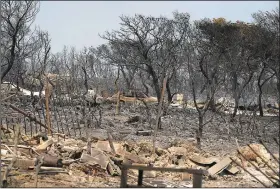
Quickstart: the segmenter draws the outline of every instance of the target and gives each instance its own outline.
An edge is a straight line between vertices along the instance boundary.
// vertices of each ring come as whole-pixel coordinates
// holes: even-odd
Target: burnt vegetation
[[[120,29],[107,31],[99,35],[106,43],[96,47],[85,47],[81,50],[65,46],[62,52],[51,52],[51,35],[37,27],[30,29],[40,8],[40,3],[36,1],[1,1],[1,84],[1,129],[8,127],[11,122],[21,124],[23,133],[33,135],[39,132],[57,132],[86,141],[96,129],[110,130],[115,140],[127,140],[134,135],[142,135],[146,137],[153,137],[159,141],[174,137],[193,138],[198,149],[211,149],[225,141],[235,147],[235,139],[239,139],[240,143],[254,142],[260,139],[269,142],[279,137],[280,101],[279,26],[279,8],[265,12],[260,11],[252,14],[253,22],[231,21],[221,18],[207,18],[191,22],[189,13],[174,12],[171,18],[137,14],[133,16],[120,15]],[[11,106],[16,108],[24,117],[11,118]],[[37,120],[33,125],[28,123]]]

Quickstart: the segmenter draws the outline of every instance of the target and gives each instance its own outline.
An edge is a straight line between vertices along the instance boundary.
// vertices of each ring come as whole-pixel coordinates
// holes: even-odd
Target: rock
[[[184,155],[188,153],[186,149],[182,147],[171,147],[169,149],[168,147],[168,151],[172,154],[177,155]]]
[[[93,153],[92,151],[92,155],[89,155],[84,152],[82,154],[81,158],[81,162],[85,162],[91,165],[97,165],[97,164],[101,166],[102,169],[106,170],[107,166],[109,162],[109,160],[107,156],[100,151],[96,150]]]
[[[155,153],[159,156],[160,156],[166,153],[166,151],[164,149],[156,147],[158,148],[155,149]]]
[[[112,151],[110,146],[109,141],[98,141],[97,143],[93,144],[94,147],[106,152],[110,152]],[[116,154],[121,155],[125,154],[124,153],[124,147],[120,144],[113,142],[113,144]]]
[[[142,157],[140,157],[135,154],[127,152],[126,151],[124,157],[127,159],[132,161],[132,163],[144,163],[148,161],[146,160]]]
[[[186,173],[182,173],[181,176],[181,180],[184,181],[188,181],[192,180],[193,177],[192,174]]]
[[[157,174],[157,172],[155,171],[144,171],[143,176],[145,178],[155,178]]]
[[[269,161],[271,157],[272,156],[268,153],[263,145],[255,143],[249,145],[254,149],[254,151],[257,153],[266,161]],[[241,147],[239,151],[241,152],[244,157],[248,160],[255,161],[257,162],[258,157],[259,159],[258,155],[257,155],[247,146],[243,146],[245,147]]]

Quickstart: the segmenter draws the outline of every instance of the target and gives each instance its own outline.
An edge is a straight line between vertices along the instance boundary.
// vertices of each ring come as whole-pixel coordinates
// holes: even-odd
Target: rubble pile
[[[269,166],[278,171],[279,167],[279,162],[274,161],[270,154],[259,144],[252,144],[253,148],[257,151],[261,158],[253,154],[246,146],[239,149],[242,153],[246,160],[251,162],[245,164],[243,168],[238,167],[235,162],[240,165],[245,161],[236,153],[223,157],[216,157],[200,150],[195,147],[195,142],[188,140],[181,141],[177,140],[171,144],[171,146],[165,149],[156,147],[155,154],[152,154],[153,148],[151,140],[142,140],[135,142],[113,142],[112,136],[108,133],[108,137],[98,137],[98,134],[87,139],[87,141],[70,138],[62,134],[54,133],[51,137],[43,133],[39,133],[32,137],[24,135],[20,135],[18,144],[13,145],[12,140],[1,145],[1,174],[4,175],[11,164],[13,165],[10,170],[8,179],[4,180],[8,186],[27,187],[90,187],[118,187],[121,171],[121,166],[123,163],[130,164],[162,167],[203,169],[208,171],[208,175],[205,175],[204,182],[213,181],[240,176],[240,178],[244,177],[244,170],[252,168],[251,163],[266,172],[267,176],[276,182],[279,177],[275,173],[267,171]],[[184,187],[191,187],[192,175],[187,174],[149,171],[145,171],[144,176],[151,185],[165,187],[171,186]],[[129,170],[129,174],[136,179],[138,172],[133,170]],[[8,136],[16,136],[11,130]],[[8,134],[2,131],[1,136]],[[265,158],[266,164],[261,160]],[[155,179],[162,180],[156,182]]]

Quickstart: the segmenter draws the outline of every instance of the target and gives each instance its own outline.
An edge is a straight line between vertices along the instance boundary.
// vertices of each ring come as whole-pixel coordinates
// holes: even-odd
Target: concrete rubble
[[[38,173],[40,175],[50,176],[50,179],[54,179],[56,175],[64,174],[66,177],[61,179],[79,183],[83,181],[93,183],[98,178],[103,177],[108,179],[120,176],[121,166],[124,162],[136,165],[150,165],[158,167],[188,168],[203,169],[208,171],[208,175],[204,175],[206,180],[215,180],[226,175],[234,176],[245,173],[242,169],[234,164],[232,159],[241,162],[242,160],[238,155],[222,157],[207,156],[195,147],[195,143],[187,140],[174,143],[173,145],[165,149],[157,147],[156,153],[152,155],[152,143],[149,141],[140,141],[136,143],[120,142],[113,142],[113,151],[107,138],[101,140],[97,140],[97,134],[87,142],[67,137],[63,138],[58,135],[48,136],[40,134],[40,140],[27,136],[22,136],[17,147],[17,159],[10,173],[10,177],[18,177],[20,171],[33,178],[39,159],[45,157]],[[157,178],[168,178],[161,181],[158,186],[169,186],[167,180],[186,182],[192,181],[192,175],[186,173],[182,174],[150,171],[144,173],[144,178],[154,178],[154,181],[149,182],[154,183]],[[13,145],[7,144],[1,144],[1,170],[6,169],[14,156]],[[265,170],[268,177],[274,179],[279,179],[279,177],[262,165],[260,160],[252,154],[246,147],[242,147],[241,150],[248,160]],[[259,144],[252,144],[258,152],[275,170],[280,167],[272,159],[267,151]],[[132,176],[137,177],[137,171],[128,171]],[[39,179],[39,187],[41,182],[46,182],[42,179]],[[115,180],[115,186],[119,185]]]

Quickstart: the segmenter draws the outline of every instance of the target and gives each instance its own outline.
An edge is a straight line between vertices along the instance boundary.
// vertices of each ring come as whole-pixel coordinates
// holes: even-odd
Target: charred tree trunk
[[[199,114],[199,126],[196,133],[197,146],[200,150],[201,146],[201,142],[203,130],[203,116],[200,112]]]
[[[166,88],[168,100],[168,103],[171,103],[172,101],[172,99],[173,95],[171,94],[170,83],[170,79],[167,79]]]
[[[239,100],[243,91],[245,88],[250,82],[253,77],[253,74],[255,73],[251,72],[250,74],[247,81],[241,86],[240,87],[236,86],[238,85],[237,78],[237,74],[235,71],[233,74],[233,88],[235,103],[234,111],[232,115],[232,120],[233,120],[237,113],[237,111],[239,104]]]
[[[261,72],[259,78],[258,76],[258,81],[257,83],[259,91],[258,100],[258,104],[259,108],[260,116],[263,117],[263,113],[262,100],[262,96],[263,90],[262,92],[261,78],[263,74],[264,70],[264,67]]]
[[[278,110],[279,124],[280,122],[280,66],[279,68],[278,72],[279,71],[277,75],[276,74],[277,78],[277,83],[278,97]]]
[[[258,104],[259,108],[260,116],[263,117],[263,113],[262,100],[262,89],[263,88],[259,87],[259,93],[258,100]]]
[[[120,66],[120,69],[122,73],[124,79],[127,87],[127,89],[131,89],[131,82],[127,76],[123,67],[124,66]]]
[[[142,73],[140,71],[140,76],[139,74],[140,78],[142,84],[145,89],[145,94],[148,95],[149,95],[149,88],[145,82],[145,78],[144,80]]]
[[[233,74],[233,81],[232,79],[233,84],[232,82],[233,87],[234,99],[235,103],[234,110],[232,115],[232,119],[236,116],[239,103],[239,100],[237,96],[237,88],[238,90],[237,84],[238,86],[237,81],[237,74],[235,71],[231,74]]]
[[[209,95],[207,95],[208,97],[210,110],[214,112],[216,111],[215,102],[214,97],[215,91],[214,91],[212,82],[209,82],[209,89],[210,87],[209,91]]]
[[[265,70],[265,67],[263,67],[261,72],[258,78],[258,82],[257,83],[259,91],[258,102],[259,109],[260,115],[261,116],[263,117],[263,113],[262,100],[262,96],[263,92],[262,89],[263,85],[268,82],[271,78],[275,76],[275,73],[269,77],[267,78],[262,82],[261,83],[261,78]]]
[[[16,78],[16,87],[18,91],[20,91],[20,87],[19,84],[20,86],[19,82],[19,78],[18,74],[20,73],[17,73]]]
[[[118,68],[117,77],[115,81],[115,85],[117,93],[117,98],[116,111],[116,115],[119,115],[120,109],[120,90],[118,84],[119,76],[119,72],[120,70],[118,66]]]
[[[235,115],[236,116],[239,104],[239,99],[236,95],[234,98],[235,102],[234,110],[232,115],[232,119],[234,119]]]
[[[161,94],[161,92],[159,84],[158,79],[155,72],[151,66],[148,66],[148,70],[150,75],[152,76],[152,80],[157,97],[159,103],[160,100]]]
[[[41,77],[42,77],[41,75],[39,79],[40,83],[39,96],[40,100],[42,97],[42,91],[44,87],[44,84]]]

